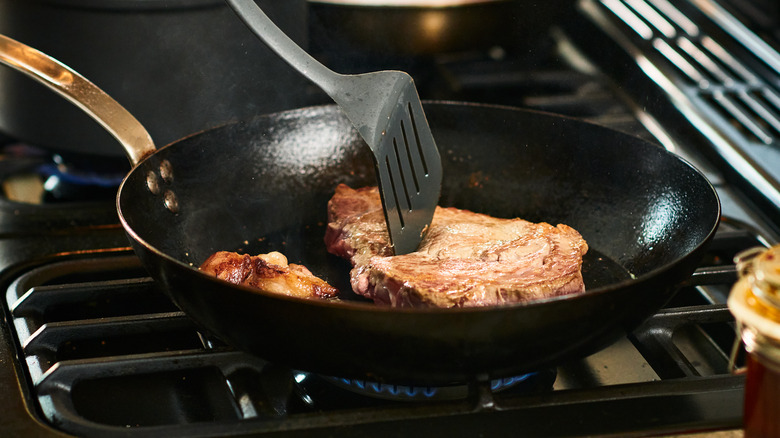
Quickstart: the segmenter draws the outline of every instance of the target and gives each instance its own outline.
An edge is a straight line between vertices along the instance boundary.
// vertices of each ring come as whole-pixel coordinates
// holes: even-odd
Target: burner
[[[127,172],[125,168],[112,163],[107,163],[100,160],[88,160],[80,159],[70,160],[63,156],[55,154],[52,158],[51,162],[41,165],[38,170],[45,179],[43,185],[44,193],[43,202],[85,201],[111,199],[115,196],[119,186]]]
[[[116,195],[117,189],[129,169],[127,160],[75,154],[64,155],[47,151],[43,149],[21,143],[11,143],[4,146],[0,152],[0,175],[3,184],[4,196],[9,200],[31,204],[47,204],[51,203],[112,200]]]
[[[448,385],[431,386],[427,385],[404,385],[378,382],[369,380],[324,376],[303,372],[294,373],[294,377],[301,400],[311,406],[358,405],[387,402],[428,402],[452,400],[464,400],[474,395],[479,386],[489,389],[493,393],[506,392],[521,393],[533,393],[543,390],[551,390],[558,372],[553,369],[516,376],[496,379],[485,382],[462,383],[458,382]]]
[[[457,384],[445,386],[412,386],[381,383],[357,379],[350,379],[334,377],[324,377],[324,379],[341,388],[366,396],[390,400],[407,401],[449,400],[466,398],[469,393],[469,384]],[[538,373],[530,373],[520,376],[491,380],[490,387],[493,392],[505,390],[535,376]]]

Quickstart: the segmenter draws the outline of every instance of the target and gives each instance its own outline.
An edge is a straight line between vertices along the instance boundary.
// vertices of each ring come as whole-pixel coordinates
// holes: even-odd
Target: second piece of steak
[[[209,257],[199,268],[203,272],[234,284],[249,286],[269,292],[303,298],[333,298],[339,293],[336,289],[323,280],[313,275],[305,266],[289,263],[286,257],[277,251],[253,256],[226,251],[218,251]]]
[[[589,248],[581,235],[571,227],[562,224],[555,226],[545,223],[533,223],[520,219],[501,219],[465,210],[437,207],[429,230],[418,251],[394,257],[390,247],[379,193],[376,187],[353,189],[343,184],[338,186],[328,205],[328,224],[325,241],[328,251],[352,261],[351,284],[354,291],[379,303],[399,307],[461,307],[484,306],[533,300],[558,295],[580,293],[585,289],[581,272],[582,258]]]

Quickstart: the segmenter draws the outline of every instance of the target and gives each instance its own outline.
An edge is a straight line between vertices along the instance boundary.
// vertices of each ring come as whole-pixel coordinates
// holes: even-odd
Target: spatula
[[[391,242],[396,256],[415,251],[429,226],[440,194],[442,174],[441,159],[412,78],[406,73],[398,71],[383,71],[354,75],[339,74],[329,69],[311,56],[278,28],[253,0],[226,0],[246,25],[277,54],[306,77],[323,89],[340,107],[374,153],[378,183]]]

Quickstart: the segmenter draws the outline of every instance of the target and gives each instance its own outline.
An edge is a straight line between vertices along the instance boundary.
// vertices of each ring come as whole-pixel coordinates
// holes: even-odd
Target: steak
[[[338,291],[323,280],[313,275],[306,267],[296,264],[288,264],[287,258],[279,252],[272,252],[255,256],[225,251],[219,251],[212,255],[198,268],[204,272],[234,284],[244,285],[274,293],[304,298],[331,298],[336,296]]]
[[[487,306],[529,301],[560,295],[582,293],[585,289],[581,272],[582,258],[588,249],[587,243],[575,229],[563,224],[553,226],[547,223],[534,223],[521,219],[502,219],[461,209],[437,207],[429,231],[416,252],[395,256],[390,245],[378,188],[370,187],[356,189],[340,184],[328,204],[328,224],[325,241],[328,252],[351,261],[350,282],[355,292],[380,304],[398,307],[464,307]]]

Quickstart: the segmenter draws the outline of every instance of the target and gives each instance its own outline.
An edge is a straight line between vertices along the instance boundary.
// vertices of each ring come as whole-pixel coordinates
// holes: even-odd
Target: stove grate
[[[726,227],[715,238],[707,262],[669,305],[628,338],[661,379],[596,384],[585,382],[566,388],[535,385],[531,391],[493,390],[491,381],[471,383],[462,399],[415,402],[331,397],[323,404],[321,391],[302,384],[301,373],[263,361],[201,336],[193,322],[174,308],[152,280],[146,277],[138,259],[122,251],[77,260],[67,255],[21,273],[10,283],[5,296],[29,383],[28,392],[42,418],[57,429],[79,436],[101,436],[158,433],[165,436],[175,430],[176,436],[219,435],[227,430],[260,433],[322,431],[345,426],[380,430],[392,421],[407,425],[447,417],[467,428],[477,429],[488,413],[500,418],[497,422],[525,419],[527,431],[542,425],[541,420],[565,412],[588,412],[595,405],[619,411],[653,400],[697,403],[694,417],[665,416],[668,422],[739,425],[741,408],[741,377],[728,373],[726,352],[734,338],[733,321],[723,305],[708,302],[713,294],[705,289],[733,280],[735,271],[727,258],[740,249],[732,245],[752,245],[762,240]],[[642,420],[644,430],[670,425],[625,412],[632,422],[618,421],[607,427],[619,432],[637,429]],[[593,418],[578,430],[604,431],[603,419]],[[691,385],[695,386],[696,396],[690,396]]]
[[[616,82],[622,87],[624,81],[630,83],[630,93],[651,113],[677,125],[681,114],[707,140],[701,150],[731,172],[732,178],[742,180],[758,203],[773,220],[780,217],[780,91],[780,52],[746,27],[736,16],[716,0],[693,0],[673,4],[665,0],[581,0],[578,4],[579,10],[594,26],[567,27],[566,31],[586,55],[614,70]],[[618,44],[603,45],[597,42],[601,37]],[[652,100],[650,96],[662,96],[667,105]],[[667,112],[669,105],[675,110]]]

